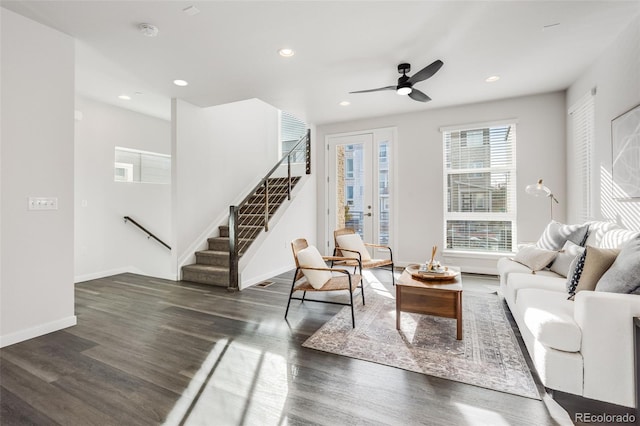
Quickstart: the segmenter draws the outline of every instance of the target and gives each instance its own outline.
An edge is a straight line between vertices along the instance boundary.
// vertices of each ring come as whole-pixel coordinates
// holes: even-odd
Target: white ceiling
[[[76,87],[78,94],[167,119],[170,115],[170,98],[177,97],[200,106],[211,106],[255,97],[316,124],[414,111],[566,89],[640,12],[640,1],[346,1],[148,1],[2,1],[2,6],[73,36],[77,41]],[[423,104],[390,91],[361,94],[347,92],[396,84],[398,63],[410,62],[414,73],[439,58],[445,66],[432,78],[416,85],[434,100]],[[142,21],[160,27],[156,38],[144,37],[136,28]],[[297,55],[284,59],[276,53],[280,47],[292,47]],[[181,10],[194,4],[201,13],[190,17]],[[190,85],[181,89],[171,83],[176,78],[187,80]],[[485,83],[486,76],[501,75],[499,82]],[[116,96],[128,93],[133,99],[124,102]],[[345,99],[352,103],[345,108],[337,104]]]

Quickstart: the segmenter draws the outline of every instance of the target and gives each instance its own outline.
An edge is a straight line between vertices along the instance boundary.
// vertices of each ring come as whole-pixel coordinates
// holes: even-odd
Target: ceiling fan
[[[431,98],[419,90],[412,88],[414,84],[430,78],[442,67],[443,63],[441,60],[437,60],[432,63],[410,77],[406,75],[411,69],[410,64],[406,63],[399,64],[397,68],[402,75],[398,80],[397,85],[365,90],[350,92],[348,93],[362,93],[389,90],[395,90],[398,95],[407,95],[415,101],[426,102],[430,101]]]

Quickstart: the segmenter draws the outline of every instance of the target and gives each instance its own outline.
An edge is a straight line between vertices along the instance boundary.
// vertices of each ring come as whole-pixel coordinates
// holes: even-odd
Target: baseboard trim
[[[280,268],[250,279],[246,281],[242,281],[240,284],[240,290],[244,289],[272,278],[276,276],[289,271],[295,268],[295,266],[291,267],[291,265],[287,265]]]
[[[40,336],[66,328],[77,325],[77,318],[74,314],[73,316],[68,317],[42,324],[27,329],[12,333],[0,337],[0,348],[4,347]]]
[[[74,277],[74,283],[78,283],[107,277],[124,273],[140,273],[132,267],[120,267],[122,268],[117,268],[109,270],[91,273]]]
[[[112,276],[125,273],[129,273],[174,281],[179,281],[179,278],[177,274],[155,275],[151,275],[147,274],[139,269],[132,266],[118,268],[110,270],[98,272],[74,277],[74,282],[75,284],[83,282]]]

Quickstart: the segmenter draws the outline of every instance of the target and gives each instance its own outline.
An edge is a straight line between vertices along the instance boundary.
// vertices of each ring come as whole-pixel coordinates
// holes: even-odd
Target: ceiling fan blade
[[[437,60],[432,63],[413,75],[409,78],[408,82],[412,84],[428,79],[432,76],[442,67],[443,63],[441,60]]]
[[[365,90],[349,92],[350,94],[359,93],[363,93],[380,91],[389,90],[396,90],[396,86],[389,86],[380,88]]]
[[[418,90],[414,88],[409,94],[408,96],[414,100],[422,102],[427,102],[431,100],[431,98],[427,95],[419,90]]]

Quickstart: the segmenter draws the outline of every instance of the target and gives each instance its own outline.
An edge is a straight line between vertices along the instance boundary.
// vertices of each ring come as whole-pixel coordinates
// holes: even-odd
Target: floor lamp
[[[559,203],[552,192],[547,186],[543,185],[543,179],[539,179],[537,183],[529,185],[525,189],[528,194],[540,197],[544,196],[550,198],[550,206],[551,220],[553,220],[553,206],[554,202]]]

